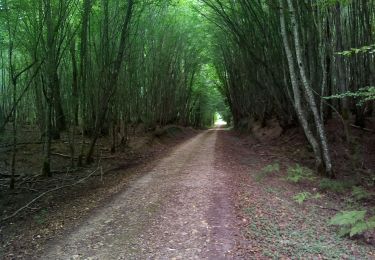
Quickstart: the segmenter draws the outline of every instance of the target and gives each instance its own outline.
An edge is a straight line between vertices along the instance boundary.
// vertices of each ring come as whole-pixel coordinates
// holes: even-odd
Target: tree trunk
[[[52,112],[54,101],[54,95],[53,97],[55,87],[54,85],[56,82],[56,72],[55,63],[56,59],[55,54],[56,56],[54,37],[54,28],[52,19],[51,0],[46,0],[45,3],[46,23],[47,29],[47,48],[46,55],[47,85],[45,95],[46,102],[45,125],[46,126],[44,134],[45,141],[44,142],[44,159],[42,169],[42,175],[47,177],[51,176],[51,167],[50,163],[51,159],[51,147],[52,125]]]
[[[302,49],[299,32],[298,26],[298,22],[295,16],[295,10],[291,0],[287,0],[289,8],[290,16],[291,20],[296,52],[297,62],[299,69],[303,88],[306,100],[307,101],[312,112],[315,124],[320,141],[323,158],[326,176],[333,177],[332,165],[330,156],[329,151],[328,144],[323,123],[320,118],[319,114],[312,89],[306,75],[305,63],[302,54]]]
[[[305,113],[302,107],[301,100],[301,94],[298,81],[297,73],[295,69],[295,61],[291,49],[286,28],[285,13],[285,8],[283,0],[279,0],[280,6],[280,21],[282,38],[283,38],[284,47],[288,63],[290,77],[292,85],[294,104],[295,109],[299,120],[306,136],[306,137],[312,148],[315,156],[316,164],[317,169],[322,169],[323,166],[321,152],[319,145],[311,130]]]
[[[70,46],[70,50],[72,63],[72,85],[73,111],[72,116],[73,114],[73,124],[78,127],[78,111],[79,107],[78,98],[78,70],[76,56],[76,49],[75,51],[76,46],[75,39],[73,38]]]
[[[86,162],[91,164],[92,160],[92,156],[94,151],[95,145],[100,133],[100,130],[105,120],[106,115],[108,110],[111,99],[117,84],[119,74],[123,60],[124,55],[126,47],[128,33],[133,11],[134,0],[127,0],[127,10],[122,27],[119,45],[117,55],[112,68],[107,68],[108,72],[109,73],[105,73],[106,79],[104,80],[105,84],[105,89],[101,104],[99,104],[99,109],[95,126],[94,133],[90,146],[89,150],[86,157]]]
[[[56,127],[56,132],[58,132],[66,130],[66,120],[62,105],[60,90],[60,84],[58,75],[57,70],[57,66],[58,68],[56,57],[54,57],[53,63],[53,67],[54,71],[52,72],[51,70],[52,76],[51,74],[50,82],[52,90],[52,95],[54,107]],[[56,54],[53,55],[56,56]]]
[[[81,128],[82,128],[81,132],[82,136],[81,140],[82,144],[81,143],[80,153],[78,157],[78,163],[77,161],[78,166],[82,166],[83,164],[84,151],[85,141],[84,136],[85,138],[85,131],[86,125],[85,127],[86,122],[85,118],[86,112],[86,88],[87,76],[88,54],[87,56],[88,48],[88,30],[90,14],[91,13],[92,1],[90,0],[84,0],[83,4],[82,21],[81,37],[80,52],[80,75],[79,80],[80,84],[81,104],[81,109],[80,109],[82,117]]]
[[[341,3],[337,2],[335,5],[334,15],[335,19],[336,44],[335,52],[339,52],[343,51],[343,39],[342,35],[341,14]],[[337,82],[340,93],[344,93],[348,91],[346,84],[344,66],[344,61],[342,55],[335,55],[335,62],[337,70]],[[348,107],[348,100],[345,96],[342,100],[341,113],[344,119],[348,119],[348,112],[349,114]]]

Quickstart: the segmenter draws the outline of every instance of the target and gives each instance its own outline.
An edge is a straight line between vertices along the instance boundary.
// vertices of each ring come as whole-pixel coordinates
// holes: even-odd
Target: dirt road
[[[95,212],[75,230],[67,234],[62,241],[52,241],[41,258],[46,259],[195,259],[221,259],[232,258],[231,253],[235,243],[236,230],[233,226],[235,215],[229,187],[229,177],[217,164],[215,160],[215,146],[218,130],[211,130],[200,134],[186,142],[176,147],[174,151],[161,160],[154,168],[133,183],[130,187],[119,194],[109,203]]]

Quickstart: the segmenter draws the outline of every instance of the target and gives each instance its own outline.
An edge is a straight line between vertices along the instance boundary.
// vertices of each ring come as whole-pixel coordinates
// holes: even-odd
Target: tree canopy
[[[97,140],[100,136],[121,131],[123,137],[131,125],[142,124],[147,131],[169,124],[199,127],[211,126],[217,113],[237,128],[248,128],[254,122],[260,122],[264,127],[269,119],[277,119],[283,129],[300,124],[315,154],[317,166],[329,176],[333,175],[324,123],[335,112],[345,121],[351,113],[355,116],[357,125],[364,127],[366,116],[372,113],[372,97],[357,105],[344,93],[357,91],[374,85],[374,57],[373,53],[374,1],[356,0],[323,0],[319,1],[305,0],[245,0],[241,1],[223,0],[123,0],[0,0],[0,126],[2,130],[11,125],[16,147],[17,126],[28,123],[37,127],[44,142],[43,174],[50,175],[51,153],[51,141],[65,131],[72,131],[91,138],[91,145],[72,152],[80,155],[78,164],[91,162]],[[341,99],[323,99],[333,95]],[[114,137],[112,148],[115,152],[116,142]]]

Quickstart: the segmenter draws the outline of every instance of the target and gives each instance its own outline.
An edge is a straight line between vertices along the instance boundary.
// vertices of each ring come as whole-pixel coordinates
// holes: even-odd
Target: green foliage
[[[357,103],[360,106],[369,101],[371,101],[375,100],[375,88],[374,86],[370,86],[368,87],[362,88],[357,91],[353,92],[348,92],[330,96],[329,97],[325,97],[325,99],[341,99],[346,97],[350,97],[355,99],[358,100]]]
[[[375,229],[375,216],[370,218],[366,222],[365,217],[367,211],[364,210],[360,211],[343,211],[337,214],[329,221],[329,225],[339,226],[340,230],[339,234],[342,236],[349,235],[350,237],[361,234],[367,231]]]
[[[352,189],[352,195],[354,199],[359,200],[366,199],[370,197],[371,195],[372,194],[367,191],[362,187],[358,186],[354,186]]]
[[[365,53],[371,54],[375,53],[375,44],[371,44],[373,45],[364,46],[359,48],[352,48],[349,50],[348,50],[341,52],[337,52],[336,54],[348,57],[349,56],[355,55],[358,54],[367,54]]]
[[[311,193],[309,192],[303,192],[299,193],[293,196],[293,198],[297,203],[302,204],[303,202],[311,197]]]
[[[256,181],[260,181],[264,179],[265,177],[271,173],[279,172],[280,170],[280,166],[278,162],[271,164],[264,167],[261,172],[256,175],[255,178]]]
[[[334,216],[329,222],[330,225],[353,225],[357,223],[359,221],[363,220],[366,214],[366,211],[342,211]]]
[[[280,171],[280,167],[279,163],[276,162],[276,163],[268,165],[267,166],[263,168],[263,171],[267,173],[275,172],[279,172]]]
[[[322,195],[320,193],[316,193],[312,198],[314,199],[318,199],[322,198]]]
[[[348,91],[348,92],[330,96],[329,97],[325,97],[325,99],[341,99],[346,97],[350,97],[356,99],[357,101],[358,99],[357,104],[361,106],[362,105],[366,102],[375,100],[375,87],[373,86],[370,86],[359,89],[358,91],[351,92],[353,91]],[[349,50],[338,52],[335,54],[340,55],[346,57],[350,57],[354,55],[363,54],[369,54],[371,55],[375,53],[375,44],[364,46],[363,46],[359,48],[352,48]]]
[[[341,193],[343,192],[352,186],[353,186],[353,183],[348,181],[339,181],[326,178],[325,178],[321,180],[319,184],[319,188],[326,191],[326,190],[334,192]]]
[[[290,181],[291,182],[296,183],[300,182],[304,180],[312,180],[315,178],[313,174],[312,170],[306,167],[301,166],[298,164],[296,164],[295,167],[290,167],[288,168],[286,180]]]
[[[342,192],[346,189],[345,188],[342,184],[342,183],[337,181],[326,178],[325,178],[321,180],[319,184],[319,188],[322,190],[328,190],[336,192]]]
[[[267,209],[267,214],[259,214],[254,206],[250,209],[244,210],[247,215],[248,230],[245,230],[249,239],[259,241],[259,253],[268,254],[270,259],[279,259],[286,256],[295,259],[315,259],[317,255],[324,259],[343,259],[347,258],[348,245],[350,246],[351,242],[337,237],[332,236],[331,232],[325,227],[326,221],[323,216],[319,214],[319,211],[307,211],[302,214],[300,209],[291,208],[289,203],[280,201],[281,206],[292,210],[282,212],[288,215],[280,214],[280,207],[275,207],[274,203],[268,203],[269,200],[265,199],[262,208]],[[357,257],[363,259],[367,259],[360,256],[366,255],[366,246],[363,251],[357,251],[357,244],[352,248],[362,255]]]
[[[307,200],[310,199],[318,199],[322,197],[320,193],[318,193],[314,194],[314,195],[309,192],[302,192],[293,196],[293,198],[297,203],[301,204]]]
[[[318,0],[317,3],[317,5],[321,8],[326,9],[335,5],[338,3],[340,3],[342,5],[347,5],[352,1],[350,0]]]

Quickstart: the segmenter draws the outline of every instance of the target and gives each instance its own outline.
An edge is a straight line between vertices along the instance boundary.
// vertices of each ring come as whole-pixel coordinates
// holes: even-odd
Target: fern
[[[293,198],[297,203],[302,204],[303,202],[311,197],[311,193],[307,192],[302,192],[300,193],[299,193],[294,196],[293,197]]]
[[[375,229],[375,221],[360,221],[351,228],[350,233],[350,237],[361,234],[369,230],[371,230]]]
[[[321,190],[327,190],[340,193],[344,192],[346,189],[350,188],[353,184],[352,182],[346,181],[341,181],[333,180],[326,178],[325,178],[320,181],[319,186]]]
[[[370,193],[365,190],[365,189],[359,186],[354,186],[352,189],[352,195],[354,199],[359,200],[366,199],[370,197],[371,195]]]
[[[313,196],[311,197],[314,199],[318,199],[322,198],[322,194],[318,193],[317,193]]]
[[[262,171],[269,173],[274,172],[278,172],[280,171],[280,167],[279,163],[275,163],[273,164],[268,165],[262,169],[264,170]]]
[[[278,172],[280,171],[280,167],[279,163],[276,163],[265,166],[262,170],[262,171],[255,176],[255,180],[259,182],[260,181],[264,179],[267,175],[271,173]]]
[[[367,211],[342,211],[334,216],[330,221],[329,224],[332,225],[340,225],[338,226],[347,225],[353,225],[360,221],[364,219],[366,212]]]
[[[340,226],[339,234],[342,236],[349,235],[350,237],[361,234],[367,231],[375,229],[375,215],[366,221],[365,219],[366,209],[361,211],[343,211],[337,214],[329,221],[329,225],[333,225]]]
[[[288,168],[286,180],[296,183],[297,183],[303,180],[312,180],[316,177],[314,177],[312,172],[309,168],[300,166],[299,164],[295,164],[297,165],[294,167],[290,167]]]
[[[314,194],[314,195],[309,192],[302,192],[293,196],[294,201],[295,201],[300,204],[301,204],[307,200],[312,199],[319,199],[323,196],[319,193]]]

